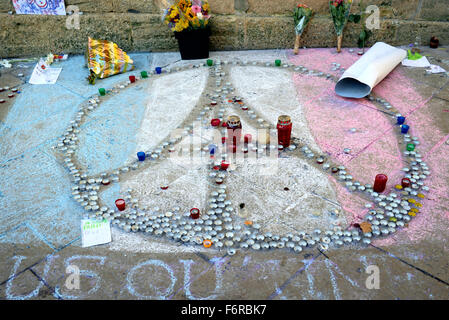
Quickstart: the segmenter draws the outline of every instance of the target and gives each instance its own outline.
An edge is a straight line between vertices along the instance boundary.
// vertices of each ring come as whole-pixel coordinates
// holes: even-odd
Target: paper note
[[[430,69],[426,70],[427,71],[430,73],[442,73],[446,72],[446,70],[437,65],[430,65]]]
[[[15,8],[16,14],[27,14],[48,15],[66,15],[66,11],[65,7],[64,0],[12,0],[14,8]]]
[[[36,65],[29,81],[30,84],[55,84],[58,78],[60,73],[62,70],[62,68],[52,68],[42,59],[40,59],[40,60]]]
[[[402,49],[399,49],[382,42],[377,42],[358,60],[348,69],[347,69],[338,82],[335,88],[335,92],[340,96],[354,98],[361,98],[367,96],[375,86],[383,80],[407,55],[406,51]]]
[[[112,241],[111,236],[111,230],[109,221],[105,219],[99,220],[86,219],[81,221],[81,229],[82,247],[88,247],[108,243]]]
[[[423,57],[417,60],[404,59],[402,62],[403,67],[404,66],[413,67],[430,67],[430,63],[429,62],[425,56],[423,56]]]

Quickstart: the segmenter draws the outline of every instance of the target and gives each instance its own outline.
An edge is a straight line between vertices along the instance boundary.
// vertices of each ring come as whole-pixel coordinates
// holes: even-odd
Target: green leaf
[[[361,19],[361,16],[358,14],[350,14],[348,20],[351,22],[355,23],[359,23]]]
[[[359,39],[363,41],[366,40],[367,34],[365,30],[362,30],[359,36]]]

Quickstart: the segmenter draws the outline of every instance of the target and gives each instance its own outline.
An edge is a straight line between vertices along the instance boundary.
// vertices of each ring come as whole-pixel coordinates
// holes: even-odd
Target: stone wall
[[[66,16],[46,16],[16,15],[12,6],[11,0],[0,0],[0,57],[43,55],[49,52],[84,53],[88,35],[95,38],[112,40],[126,51],[173,51],[179,49],[172,33],[161,21],[161,10],[166,0],[65,0],[66,5],[76,5],[82,13],[79,30],[66,28]],[[329,12],[328,0],[209,0],[213,17],[211,21],[212,32],[211,43],[211,50],[273,49],[293,47],[295,37],[293,24],[292,11],[295,5],[302,2],[313,8],[316,13],[304,34],[301,46],[314,47],[330,47],[336,45],[336,38]],[[431,36],[436,35],[442,44],[449,44],[449,0],[364,0],[364,4],[373,4],[379,7],[381,15],[380,29],[375,31],[368,45],[378,41],[384,41],[394,45],[409,44],[419,36],[423,44],[427,44]],[[361,24],[348,23],[344,33],[343,46],[355,47]],[[358,11],[358,0],[354,0],[352,12]]]

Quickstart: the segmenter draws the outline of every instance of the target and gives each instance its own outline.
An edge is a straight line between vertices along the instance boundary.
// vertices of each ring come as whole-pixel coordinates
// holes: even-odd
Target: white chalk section
[[[368,95],[374,87],[384,79],[402,60],[406,58],[407,53],[404,49],[399,49],[382,42],[377,42],[356,62],[348,69],[346,71],[337,83],[335,88],[335,92],[342,97],[355,98],[362,98]]]

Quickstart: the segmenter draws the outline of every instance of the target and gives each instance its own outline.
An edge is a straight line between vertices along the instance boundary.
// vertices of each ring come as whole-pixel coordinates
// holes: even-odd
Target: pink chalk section
[[[321,150],[335,160],[345,165],[354,178],[362,183],[373,183],[376,174],[383,173],[389,177],[387,192],[399,183],[404,174],[401,170],[404,166],[401,155],[404,145],[398,145],[398,140],[395,134],[396,127],[391,116],[378,111],[376,106],[366,99],[346,99],[336,95],[334,91],[335,83],[329,80],[306,75],[294,74],[293,80],[298,92],[298,98],[303,108],[310,130]],[[440,201],[434,198],[442,196],[448,204],[449,189],[446,182],[449,178],[447,163],[449,156],[449,148],[444,142],[449,138],[432,125],[432,120],[425,110],[431,97],[422,97],[416,89],[419,84],[413,83],[405,75],[401,66],[397,66],[372,92],[387,100],[407,118],[407,122],[411,127],[410,134],[419,138],[421,144],[416,147],[423,156],[431,169],[431,175],[425,182],[432,189],[422,202],[423,207],[407,228],[397,232],[394,236],[375,241],[375,244],[383,246],[401,242],[419,241],[431,237],[435,238],[435,230],[442,227],[437,221],[445,220],[447,224],[443,227],[448,232],[449,219],[447,211],[441,208]],[[321,48],[317,49],[302,49],[297,57],[289,51],[288,58],[292,63],[340,77],[343,72],[331,71],[333,61],[347,70],[359,57],[356,49],[351,53],[346,48],[338,55],[334,49]],[[331,177],[329,177],[337,193],[338,198],[344,209],[352,214],[352,222],[359,222],[369,209],[364,207],[365,201],[352,192],[351,194]],[[346,148],[352,149],[348,155],[342,151]],[[357,132],[351,133],[350,128],[355,128]]]

